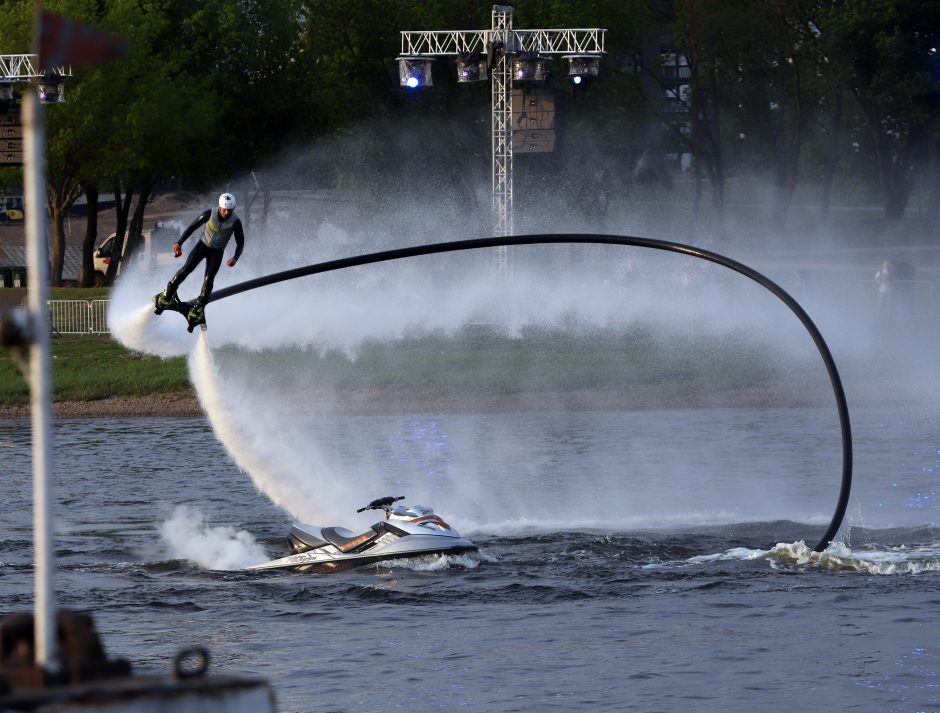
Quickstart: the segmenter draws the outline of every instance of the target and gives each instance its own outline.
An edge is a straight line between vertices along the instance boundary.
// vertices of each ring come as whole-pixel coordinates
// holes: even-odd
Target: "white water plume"
[[[794,474],[838,473],[837,467],[804,462],[831,448],[831,439],[815,448],[778,446],[788,458],[806,455],[802,462],[775,461],[762,451],[771,448],[743,432],[744,446],[754,450],[725,458],[720,444],[702,438],[678,444],[686,427],[644,430],[650,424],[634,423],[619,434],[625,453],[567,463],[567,453],[613,452],[620,444],[597,441],[589,426],[553,424],[503,440],[498,428],[454,425],[455,418],[437,419],[432,415],[402,416],[397,426],[337,413],[315,371],[333,351],[356,363],[374,343],[396,347],[416,335],[459,335],[463,329],[481,327],[524,346],[527,327],[546,327],[561,334],[617,332],[638,322],[652,324],[663,353],[698,331],[721,338],[743,334],[795,366],[802,379],[807,362],[824,374],[810,340],[795,317],[777,299],[744,277],[710,264],[686,283],[687,257],[621,248],[566,246],[562,248],[511,248],[515,268],[512,281],[492,280],[491,251],[420,258],[307,277],[246,292],[208,305],[209,330],[202,338],[187,333],[180,314],[152,315],[151,300],[181,262],[129,265],[113,291],[109,319],[114,335],[132,349],[165,356],[188,355],[192,382],[218,438],[260,491],[295,517],[322,524],[347,524],[346,515],[372,498],[395,493],[433,506],[462,530],[605,528],[782,520],[826,522],[829,491],[822,501],[801,493]],[[249,231],[245,254],[235,269],[221,268],[215,288],[327,258],[452,237],[452,226],[446,232],[374,235],[374,245],[343,238],[341,249],[324,243],[324,235]],[[540,366],[537,353],[521,365],[506,358],[490,367],[523,383]],[[559,462],[590,478],[591,493],[565,479]],[[534,497],[549,469],[564,486],[559,492]],[[184,283],[180,299],[192,299],[201,281],[201,268]],[[570,444],[558,440],[528,454],[525,449],[556,429]],[[396,386],[396,366],[380,363],[371,370]],[[737,461],[749,460],[760,479],[730,471]],[[633,446],[657,455],[653,463],[638,462]],[[373,405],[376,389],[362,388],[364,407]],[[354,375],[337,388],[361,386]],[[681,355],[694,371],[697,354]],[[426,387],[420,380],[409,387],[419,393]],[[590,361],[590,353],[570,356]]]
[[[198,508],[186,505],[176,507],[171,517],[160,525],[159,532],[171,558],[191,561],[206,569],[215,570],[239,570],[269,560],[263,549],[248,532],[225,526],[213,527],[207,524],[205,516]]]
[[[317,450],[306,447],[295,440],[306,436],[294,432],[272,429],[270,424],[277,414],[255,411],[248,399],[249,394],[224,382],[216,368],[206,332],[202,332],[195,348],[189,355],[190,377],[197,390],[198,396],[217,437],[226,447],[236,464],[251,477],[256,487],[278,505],[296,518],[307,521],[315,521],[325,514],[325,505],[344,500],[345,491],[338,480],[336,471],[319,460]]]

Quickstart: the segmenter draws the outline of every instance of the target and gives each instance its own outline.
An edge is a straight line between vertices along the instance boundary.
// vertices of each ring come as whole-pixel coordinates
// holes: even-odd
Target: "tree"
[[[725,29],[739,15],[738,0],[724,4],[718,10],[706,0],[681,0],[677,14],[675,38],[678,50],[687,58],[690,74],[689,94],[690,136],[696,181],[696,213],[700,204],[703,176],[709,179],[713,206],[719,222],[719,226],[723,226],[725,207],[725,152],[723,142],[721,79],[724,58],[721,40],[725,35]]]
[[[769,162],[772,190],[771,216],[774,224],[780,228],[784,225],[798,180],[801,155],[807,132],[822,97],[821,60],[816,29],[812,21],[816,0],[760,0],[749,5],[747,23],[750,29],[736,59],[739,77],[737,97],[742,106],[749,104],[754,110],[750,113],[752,133],[763,133]]]
[[[940,31],[940,4],[914,0],[833,0],[820,14],[821,39],[828,59],[837,69],[865,119],[873,141],[885,217],[892,219],[902,218],[911,193],[914,177],[918,170],[925,170],[931,155],[931,138],[938,128],[937,108],[940,104],[940,74],[933,65]]]

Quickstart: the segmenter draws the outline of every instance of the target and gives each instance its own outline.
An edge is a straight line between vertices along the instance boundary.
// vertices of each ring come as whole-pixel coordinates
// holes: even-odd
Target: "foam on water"
[[[477,567],[483,562],[495,562],[496,558],[481,551],[468,553],[452,555],[441,554],[437,555],[428,555],[401,559],[389,560],[376,563],[375,567],[379,570],[392,570],[405,569],[420,572],[433,572],[456,568],[473,569]]]
[[[191,561],[206,569],[215,570],[239,570],[268,560],[267,555],[249,532],[226,526],[214,527],[207,525],[205,516],[198,507],[190,505],[181,505],[176,507],[171,517],[159,526],[160,536],[171,558]]]
[[[816,552],[803,541],[788,543],[779,543],[769,550],[734,548],[718,553],[688,558],[687,563],[706,564],[723,561],[743,561],[765,559],[774,567],[786,568],[795,567],[806,567],[821,571],[844,572],[855,572],[864,574],[883,575],[917,574],[927,572],[940,571],[940,546],[934,545],[916,547],[902,546],[871,550],[853,550],[843,543],[834,542],[823,552]]]

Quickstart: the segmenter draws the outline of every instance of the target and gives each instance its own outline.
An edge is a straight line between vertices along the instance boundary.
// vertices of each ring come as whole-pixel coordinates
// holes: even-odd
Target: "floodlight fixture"
[[[532,51],[515,55],[512,59],[512,78],[516,81],[543,81],[547,79],[549,75],[548,64],[548,58]]]
[[[466,53],[460,53],[456,62],[459,83],[465,83],[488,80],[488,75],[487,58],[478,52]]]
[[[563,58],[569,60],[569,77],[575,85],[579,85],[585,82],[587,79],[595,77],[599,74],[600,62],[602,55],[598,53],[585,53],[579,54],[564,55]]]
[[[397,60],[399,64],[399,70],[400,86],[412,89],[431,86],[433,83],[432,79],[431,64],[434,58],[423,56],[399,56]]]
[[[41,104],[51,104],[64,103],[65,99],[64,90],[64,81],[61,75],[51,72],[47,72],[42,78],[38,85],[37,90]]]

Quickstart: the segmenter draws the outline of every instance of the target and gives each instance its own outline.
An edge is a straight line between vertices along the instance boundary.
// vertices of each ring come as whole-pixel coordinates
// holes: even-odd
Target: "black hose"
[[[827,530],[813,550],[823,551],[835,537],[842,523],[847,507],[851,489],[852,473],[852,445],[850,419],[844,391],[836,366],[826,342],[812,320],[795,299],[770,279],[753,269],[728,257],[696,247],[667,241],[639,237],[596,234],[534,234],[526,235],[473,239],[408,247],[334,260],[280,272],[246,281],[213,292],[208,303],[257,288],[301,277],[369,264],[433,254],[505,246],[545,244],[607,244],[642,247],[683,254],[715,263],[746,276],[776,295],[799,319],[811,336],[824,362],[836,400],[841,429],[843,461],[841,486],[835,512]]]

